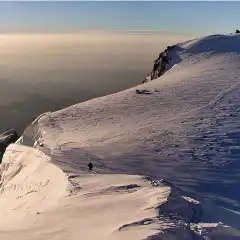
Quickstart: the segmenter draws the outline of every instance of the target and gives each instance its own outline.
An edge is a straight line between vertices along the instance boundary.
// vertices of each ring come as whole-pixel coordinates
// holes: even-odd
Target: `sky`
[[[192,39],[204,35],[233,32],[239,27],[240,19],[240,2],[124,2],[28,2],[0,1],[0,110],[1,114],[0,132],[10,127],[20,132],[36,117],[43,112],[55,110],[95,97],[113,93],[140,84],[152,69],[153,62],[167,46]]]
[[[160,31],[163,33],[174,33],[198,35],[221,33],[228,33],[234,31],[239,27],[240,19],[239,8],[240,10],[240,2],[194,2],[171,2],[167,1],[163,2],[137,2],[133,2],[0,2],[0,33],[60,33],[77,32],[83,30],[118,30],[141,31]]]

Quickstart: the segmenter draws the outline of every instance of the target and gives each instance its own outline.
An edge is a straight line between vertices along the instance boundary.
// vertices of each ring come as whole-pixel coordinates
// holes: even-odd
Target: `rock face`
[[[168,69],[169,71],[169,65],[171,61],[171,59],[169,56],[169,52],[175,48],[177,46],[175,45],[171,45],[173,46],[169,46],[163,51],[165,52],[160,53],[158,59],[157,58],[154,62],[154,65],[152,70],[150,74],[151,75],[148,75],[142,83],[145,83],[149,81],[157,78],[164,74]]]
[[[17,133],[14,129],[10,129],[12,130],[9,130],[5,132],[0,135],[0,163],[2,159],[2,157],[8,145],[10,145],[10,144],[15,142],[19,137]]]

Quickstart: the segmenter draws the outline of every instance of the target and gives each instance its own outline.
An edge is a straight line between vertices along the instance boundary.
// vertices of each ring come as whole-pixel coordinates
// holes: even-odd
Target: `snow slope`
[[[30,124],[18,142],[23,145],[13,144],[7,148],[1,168],[1,185],[0,206],[5,211],[0,223],[0,237],[4,239],[73,239],[178,239],[240,239],[240,195],[237,190],[240,186],[239,177],[240,139],[240,35],[214,35],[178,44],[169,54],[172,60],[169,70],[161,77],[145,84],[117,93],[78,104],[56,112],[45,113]],[[90,160],[94,165],[94,173],[88,172],[87,165]],[[149,94],[136,94],[136,89],[147,90]]]

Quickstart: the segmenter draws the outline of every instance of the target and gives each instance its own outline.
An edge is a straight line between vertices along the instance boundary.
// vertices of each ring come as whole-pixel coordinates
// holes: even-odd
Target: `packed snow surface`
[[[44,113],[28,126],[18,142],[9,146],[4,155],[0,171],[1,180],[0,205],[1,210],[0,221],[0,239],[36,240],[51,239],[55,240],[106,239],[185,240],[210,239],[215,240],[240,239],[240,180],[240,35],[213,35],[178,44],[168,52],[171,59],[168,71],[159,78],[149,82],[124,91],[71,106],[56,112]],[[87,166],[90,161],[94,164],[93,171],[89,172]],[[136,94],[136,90],[140,90],[144,94]]]

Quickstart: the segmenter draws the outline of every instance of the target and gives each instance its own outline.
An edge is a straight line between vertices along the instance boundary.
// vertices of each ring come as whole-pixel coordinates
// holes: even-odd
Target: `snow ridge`
[[[165,239],[187,240],[196,239],[240,239],[239,210],[240,195],[236,191],[239,186],[239,167],[240,145],[239,141],[240,93],[240,35],[214,35],[178,44],[169,52],[171,60],[168,70],[160,78],[124,91],[74,105],[56,112],[43,113],[26,129],[17,144],[12,144],[7,148],[1,167],[1,190],[0,201],[1,209],[5,209],[0,222],[0,235],[3,239],[44,239],[48,238],[63,240],[67,238],[74,239],[144,239],[148,240]],[[88,171],[87,165],[90,160],[94,165],[93,171]],[[89,231],[89,226],[93,226],[94,231]],[[12,230],[7,233],[1,230]]]

